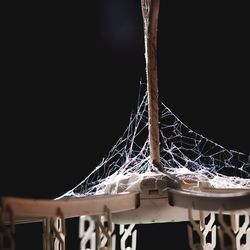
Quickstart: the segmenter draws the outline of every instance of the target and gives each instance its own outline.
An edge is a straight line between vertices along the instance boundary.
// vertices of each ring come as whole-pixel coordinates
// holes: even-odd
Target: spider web
[[[138,104],[136,112],[132,113],[130,118],[129,125],[117,142],[97,167],[80,183],[59,198],[72,197],[79,197],[102,194],[115,194],[127,191],[140,191],[140,182],[146,178],[162,178],[166,175],[174,176],[175,180],[188,183],[206,183],[209,187],[216,188],[250,188],[250,156],[243,153],[227,149],[216,143],[193,131],[176,117],[169,108],[162,103],[160,105],[160,135],[161,139],[160,148],[160,159],[161,163],[164,168],[164,174],[150,164],[149,150],[148,127],[148,109],[147,92],[144,88],[145,84],[140,84],[140,93],[145,93],[138,98]]]

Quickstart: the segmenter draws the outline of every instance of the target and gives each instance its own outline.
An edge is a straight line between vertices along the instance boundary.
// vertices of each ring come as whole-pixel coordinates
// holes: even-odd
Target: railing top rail
[[[20,223],[40,221],[41,219],[50,217],[54,217],[58,216],[59,211],[63,213],[64,218],[69,218],[78,217],[84,215],[99,215],[104,213],[104,206],[108,207],[112,214],[113,213],[131,210],[137,208],[139,205],[139,193],[134,192],[130,193],[124,193],[112,195],[98,195],[93,197],[73,198],[63,199],[59,200],[39,199],[20,198],[12,197],[1,197],[0,200],[1,208],[0,212],[11,211],[12,215],[15,219],[17,223],[20,219]]]

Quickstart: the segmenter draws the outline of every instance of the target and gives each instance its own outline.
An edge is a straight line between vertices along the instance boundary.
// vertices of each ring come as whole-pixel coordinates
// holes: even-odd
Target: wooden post
[[[142,13],[143,17],[144,25],[145,56],[146,64],[147,87],[148,93],[148,105],[149,133],[150,155],[151,163],[160,169],[160,152],[159,129],[159,119],[158,94],[158,88],[157,65],[157,33],[158,17],[160,4],[160,0],[141,0]]]

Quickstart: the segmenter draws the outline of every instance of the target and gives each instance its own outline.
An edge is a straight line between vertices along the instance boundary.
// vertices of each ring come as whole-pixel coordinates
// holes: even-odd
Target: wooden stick
[[[148,103],[149,135],[150,157],[152,164],[156,166],[160,166],[160,153],[159,130],[159,117],[158,96],[158,92],[157,61],[157,33],[158,17],[160,4],[160,0],[141,0],[142,13],[143,17],[144,25],[145,56],[146,62],[147,87],[148,93]]]

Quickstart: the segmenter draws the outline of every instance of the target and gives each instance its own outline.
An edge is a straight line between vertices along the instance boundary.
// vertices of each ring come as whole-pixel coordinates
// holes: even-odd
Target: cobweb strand
[[[237,188],[241,189],[250,188],[250,156],[240,152],[229,150],[218,144],[193,131],[176,117],[163,103],[161,103],[160,126],[161,147],[160,150],[160,160],[166,174],[173,176],[180,181],[185,183],[194,182],[206,182],[211,188]],[[130,119],[128,126],[106,157],[101,162],[82,182],[59,198],[74,197],[81,197],[102,194],[114,194],[131,191],[140,191],[140,182],[146,178],[163,178],[164,173],[158,171],[151,165],[149,154],[148,123],[147,90],[143,90],[144,84],[141,84],[140,92],[145,94],[140,95],[136,112],[132,113]]]

